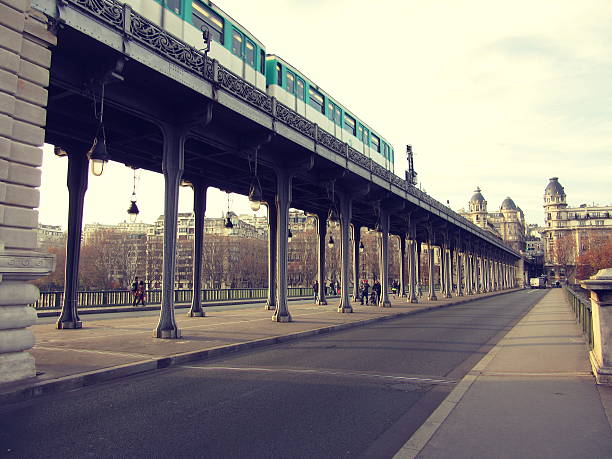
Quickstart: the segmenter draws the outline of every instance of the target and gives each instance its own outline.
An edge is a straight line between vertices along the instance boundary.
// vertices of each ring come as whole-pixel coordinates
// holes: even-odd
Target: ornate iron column
[[[353,301],[360,301],[360,282],[360,248],[359,248],[361,241],[361,225],[353,222],[353,292],[352,297]]]
[[[463,274],[462,270],[463,262],[463,252],[460,244],[459,239],[457,239],[456,248],[456,257],[457,279],[457,296],[464,296],[463,281]]]
[[[89,161],[85,152],[76,152],[72,149],[68,153],[68,162],[67,185],[69,193],[69,209],[67,234],[64,291],[62,310],[57,322],[57,329],[78,329],[83,327],[77,311],[77,302],[79,263],[81,243],[84,198],[88,185],[88,167]]]
[[[445,286],[444,291],[444,298],[452,298],[451,292],[452,288],[451,276],[450,267],[451,269],[449,255],[450,254],[449,247],[449,241],[448,230],[445,230],[443,237],[443,245],[442,247],[444,263],[444,282]]]
[[[399,236],[400,248],[400,253],[399,276],[400,277],[399,284],[400,282],[398,295],[401,297],[406,297],[406,268],[406,234],[402,232]]]
[[[164,138],[162,168],[165,184],[164,221],[163,266],[162,299],[159,323],[153,331],[153,337],[168,339],[180,338],[180,331],[176,324],[174,306],[174,286],[176,255],[177,225],[179,188],[184,166],[184,146],[185,136],[182,130],[174,126],[164,125],[163,130]]]
[[[276,203],[277,209],[277,268],[276,272],[277,276],[276,308],[272,320],[278,322],[291,322],[292,319],[288,309],[287,298],[288,240],[288,216],[291,200],[291,190],[293,174],[290,171],[279,168],[276,169],[277,183]]]
[[[417,292],[417,247],[418,243],[416,239],[416,225],[412,220],[409,224],[409,237],[410,237],[408,246],[409,264],[409,293],[408,302],[413,303],[418,303]]]
[[[194,241],[193,264],[193,275],[192,288],[193,290],[191,307],[187,315],[190,317],[205,317],[205,312],[202,307],[201,297],[202,289],[202,281],[201,277],[202,267],[204,228],[206,204],[207,185],[199,181],[191,181],[194,197],[194,210],[195,228]]]
[[[266,204],[268,212],[268,297],[264,308],[267,310],[276,310],[276,277],[277,255],[276,249],[277,243],[277,209],[274,199],[269,199]]]
[[[433,231],[430,223],[427,228],[428,236],[428,243],[427,241],[428,249],[428,281],[429,287],[428,296],[428,300],[433,301],[438,300],[435,293],[434,276],[434,265],[433,242],[432,240],[433,236]]]
[[[350,303],[349,288],[349,274],[350,252],[349,232],[352,215],[352,199],[350,193],[344,192],[338,192],[340,208],[341,244],[341,294],[340,303],[338,308],[338,312],[343,313],[352,313],[353,311]],[[355,290],[358,290],[356,285]]]
[[[415,276],[416,278],[416,289],[418,297],[422,297],[423,295],[421,280],[421,258],[422,244],[419,240],[415,238],[416,250],[416,258],[415,262],[416,264],[415,268],[416,272]]]
[[[379,306],[382,307],[391,307],[391,305],[388,294],[389,282],[389,270],[388,247],[389,236],[390,218],[389,211],[385,209],[381,206],[380,212],[381,228],[382,233],[380,267],[381,265],[381,300]]]
[[[318,270],[317,274],[318,292],[316,304],[321,305],[327,305],[325,283],[326,274],[325,269],[326,245],[327,217],[327,213],[323,213],[317,214],[317,225],[318,247],[317,251],[318,257]]]

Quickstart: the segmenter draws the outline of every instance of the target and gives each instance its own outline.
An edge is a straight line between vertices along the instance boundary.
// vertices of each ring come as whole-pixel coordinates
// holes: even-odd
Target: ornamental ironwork
[[[301,133],[315,140],[315,124],[311,122],[304,117],[298,114],[281,103],[276,102],[276,110],[275,117],[289,126]]]
[[[348,149],[348,156],[350,160],[363,167],[370,170],[371,166],[371,160],[367,157],[358,151],[349,146]]]
[[[346,144],[339,139],[333,135],[324,130],[319,127],[317,131],[317,140],[318,142],[331,150],[344,156],[346,155]]]
[[[124,17],[124,5],[114,0],[67,0],[75,5],[92,13],[100,19],[116,28],[123,29]]]
[[[373,161],[372,162],[371,169],[373,173],[374,173],[380,177],[388,180],[390,175],[390,171],[379,164]]]
[[[233,94],[241,98],[269,114],[272,114],[272,98],[266,94],[236,75],[231,72],[224,67],[219,66],[218,77],[218,81],[219,85]]]

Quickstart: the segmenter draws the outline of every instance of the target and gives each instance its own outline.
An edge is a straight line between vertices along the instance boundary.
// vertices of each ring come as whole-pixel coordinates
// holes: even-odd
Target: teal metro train
[[[202,31],[204,27],[210,31],[211,39],[210,57],[217,59],[219,63],[260,89],[297,112],[387,169],[394,172],[394,150],[388,141],[297,69],[277,55],[267,53],[263,44],[250,32],[212,2],[205,0],[125,0],[134,10],[196,48],[202,47]]]

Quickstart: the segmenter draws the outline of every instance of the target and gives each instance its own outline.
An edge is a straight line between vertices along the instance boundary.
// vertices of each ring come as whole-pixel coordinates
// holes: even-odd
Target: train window
[[[296,76],[297,85],[296,83],[297,91],[297,95],[298,99],[303,100],[305,100],[305,85],[304,81],[300,78]]]
[[[247,38],[246,40],[245,49],[245,59],[247,63],[248,64],[252,67],[255,68],[255,45],[252,41]]]
[[[380,141],[379,137],[374,134],[373,133],[371,137],[372,147],[376,150],[374,151],[380,152]]]
[[[232,34],[232,52],[236,55],[240,57],[243,57],[243,47],[242,47],[244,39],[242,34],[239,32],[233,29]]]
[[[286,86],[287,91],[291,94],[295,94],[295,77],[292,72],[287,71],[286,76],[287,81]]]
[[[353,135],[355,136],[356,134],[356,123],[355,119],[351,116],[349,114],[345,113],[344,118],[344,129],[345,129]]]
[[[368,129],[363,126],[363,125],[359,124],[357,132],[357,136],[359,140],[361,140],[364,144],[369,145],[369,134]]]
[[[203,5],[199,2],[194,1],[192,4],[192,24],[197,28],[201,30],[203,26],[209,29],[211,33],[211,39],[212,39],[222,44],[224,43],[224,23],[223,18],[208,8],[207,6]]]
[[[282,86],[282,65],[279,63],[278,62],[276,66],[277,74],[277,85]]]
[[[309,87],[309,104],[321,113],[324,113],[325,108],[323,95],[318,91],[312,87]]]
[[[339,107],[334,103],[330,100],[328,98],[328,102],[327,109],[328,110],[327,117],[335,123],[336,125],[340,126],[341,124],[341,112]]]
[[[181,0],[166,0],[166,6],[172,11],[177,14],[181,14]]]
[[[260,73],[264,74],[265,76],[265,52],[262,50],[260,50]]]

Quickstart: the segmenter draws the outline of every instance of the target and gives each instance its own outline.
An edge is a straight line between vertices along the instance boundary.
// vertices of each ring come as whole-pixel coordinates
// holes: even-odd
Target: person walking
[[[335,284],[333,280],[331,280],[329,285],[330,289],[330,295],[335,295],[336,293],[335,288]]]
[[[132,306],[135,307],[138,301],[138,299],[139,277],[138,279],[137,275],[131,285],[131,289],[130,290],[133,297],[133,299]]]
[[[365,299],[365,305],[369,305],[369,294],[370,286],[367,279],[366,278],[363,282],[361,290],[361,305],[363,305]]]
[[[375,299],[372,301],[373,305],[378,305],[380,301],[381,295],[381,285],[380,283],[377,279],[372,287],[373,292],[373,296],[375,293]]]
[[[318,293],[319,287],[318,280],[315,280],[314,284],[312,286],[314,298],[314,302],[316,303],[318,299]]]
[[[137,306],[139,302],[142,306],[146,306],[145,301],[146,291],[145,282],[141,280],[138,285],[137,294],[137,300],[136,304]]]

